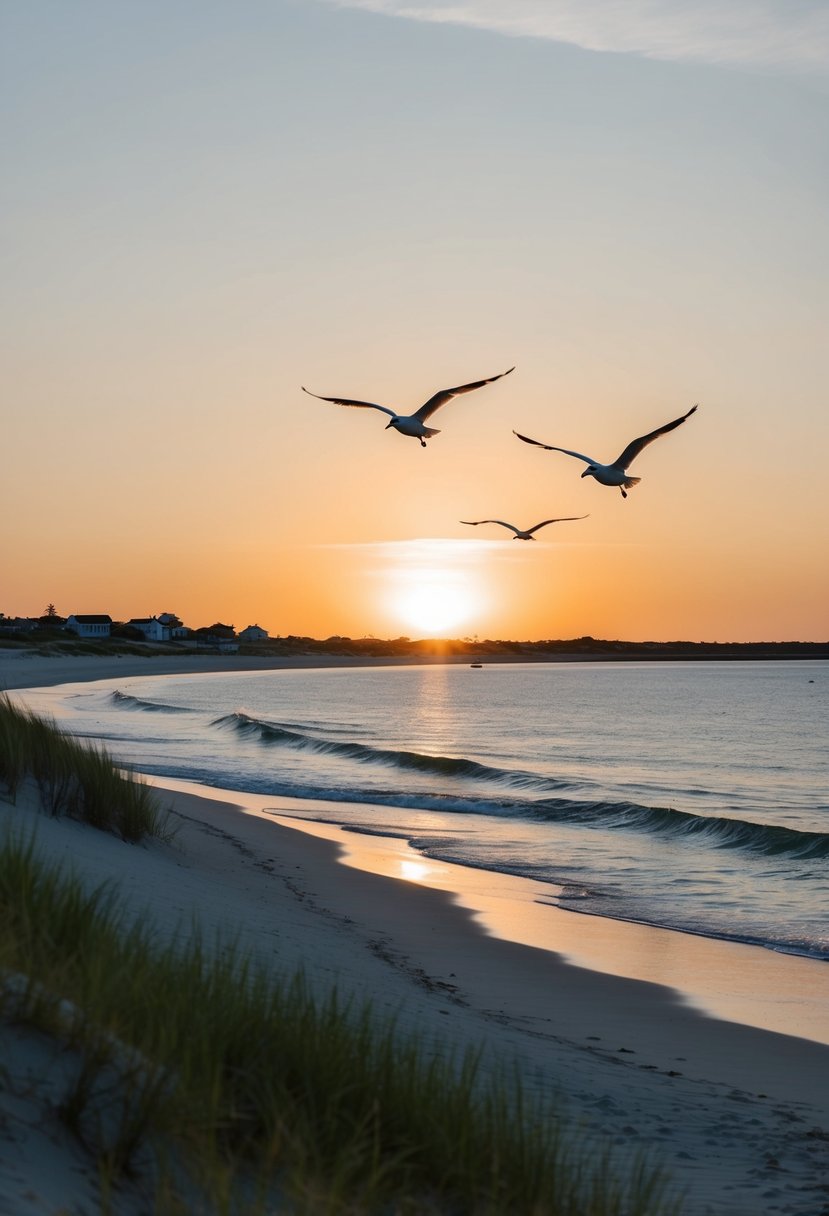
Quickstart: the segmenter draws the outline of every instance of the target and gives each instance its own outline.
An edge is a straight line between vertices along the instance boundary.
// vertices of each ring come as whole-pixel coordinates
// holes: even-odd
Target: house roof
[[[112,624],[112,619],[109,615],[97,614],[72,614],[72,619],[79,623],[90,624]]]

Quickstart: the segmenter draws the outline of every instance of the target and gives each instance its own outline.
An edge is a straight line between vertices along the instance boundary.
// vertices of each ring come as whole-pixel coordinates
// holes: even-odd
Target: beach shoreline
[[[105,679],[198,674],[223,674],[293,670],[436,666],[440,665],[490,667],[530,664],[548,665],[609,664],[769,663],[829,662],[829,645],[821,643],[797,643],[792,650],[787,643],[773,643],[768,647],[751,644],[694,644],[690,650],[671,648],[670,644],[623,643],[617,648],[537,650],[531,644],[526,651],[470,651],[454,652],[437,640],[431,649],[384,654],[311,652],[288,654],[159,653],[148,649],[147,653],[124,652],[120,653],[44,654],[30,648],[0,648],[0,691],[7,689],[46,687],[66,683],[87,683]]]
[[[200,674],[228,674],[240,672],[263,672],[283,670],[354,667],[409,666],[431,661],[469,663],[464,657],[425,659],[416,656],[394,657],[299,655],[270,658],[252,655],[188,654],[166,656],[162,655],[42,655],[26,650],[0,650],[0,691],[49,687],[63,684],[86,683],[109,679]]]
[[[3,806],[7,823],[19,827],[36,822],[39,846],[50,856],[71,858],[90,883],[114,878],[119,892],[136,909],[147,907],[170,931],[196,917],[207,935],[238,929],[242,942],[285,974],[300,963],[320,990],[333,984],[397,1017],[403,1030],[416,1028],[442,1043],[483,1047],[491,1060],[516,1061],[528,1085],[555,1090],[590,1137],[616,1145],[626,1155],[650,1148],[688,1195],[685,1212],[696,1214],[789,1213],[816,1216],[824,1210],[829,1120],[829,1047],[809,1040],[705,1015],[682,1000],[671,985],[613,974],[610,963],[581,966],[569,954],[487,932],[473,903],[458,892],[459,874],[438,874],[445,887],[405,878],[403,842],[378,841],[290,819],[290,800],[239,794],[152,778],[180,829],[175,846],[135,848],[79,825],[32,815],[31,808]],[[121,659],[32,659],[13,666],[0,658],[0,686],[22,688],[142,675],[164,675],[206,670],[199,657],[182,667],[128,671]],[[655,958],[685,947],[681,935],[638,925],[636,934]],[[604,958],[620,953],[626,923],[605,921]],[[794,962],[748,946],[739,949],[758,953],[768,968]],[[555,910],[585,933],[587,921],[602,920]],[[219,670],[252,670],[223,659]],[[9,683],[32,673],[30,683]]]

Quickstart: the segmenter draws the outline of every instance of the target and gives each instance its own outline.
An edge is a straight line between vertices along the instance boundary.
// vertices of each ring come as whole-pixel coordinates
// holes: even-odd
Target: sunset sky
[[[9,0],[2,12],[4,458],[0,483],[0,612],[105,612],[119,619],[173,610],[189,625],[259,623],[273,634],[667,639],[718,640],[829,638],[829,357],[829,7],[817,0],[508,0],[173,0],[170,4],[100,0]],[[629,499],[581,475],[581,462],[519,443],[512,430],[610,461],[633,438],[684,413],[697,401],[699,412],[637,458]],[[515,364],[513,375],[442,407],[428,448],[389,429],[383,414],[328,405],[300,391],[369,399],[409,414],[439,389],[500,373]],[[499,527],[463,527],[461,519],[503,518],[526,528],[549,516],[590,516],[544,529],[534,543],[515,542]]]

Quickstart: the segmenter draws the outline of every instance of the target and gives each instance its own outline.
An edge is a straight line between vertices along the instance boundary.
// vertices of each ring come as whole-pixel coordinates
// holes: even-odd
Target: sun
[[[371,546],[373,569],[369,570],[379,592],[374,601],[381,604],[383,615],[410,633],[422,638],[459,637],[461,627],[474,622],[473,632],[490,603],[492,590],[487,574],[487,546],[483,543],[443,538],[419,538],[414,540],[386,542]]]
[[[409,626],[430,635],[442,634],[454,629],[470,619],[476,606],[473,598],[465,587],[449,575],[442,573],[438,575],[407,578],[394,592],[391,598],[391,606],[396,616]]]

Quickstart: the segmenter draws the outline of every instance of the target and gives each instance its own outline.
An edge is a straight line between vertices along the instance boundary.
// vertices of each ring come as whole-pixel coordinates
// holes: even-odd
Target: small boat
[[[469,664],[471,668],[477,668],[479,669],[483,667],[483,664],[478,662],[477,662]]]

